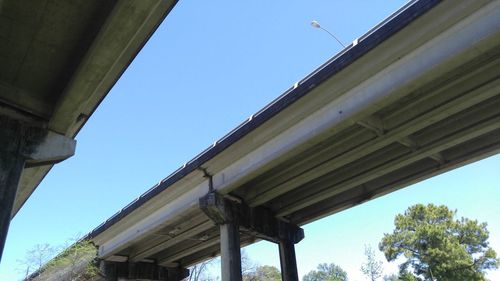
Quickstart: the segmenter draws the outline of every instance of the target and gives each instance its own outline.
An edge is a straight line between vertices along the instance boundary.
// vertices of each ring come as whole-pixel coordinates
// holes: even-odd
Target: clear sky
[[[182,0],[174,9],[115,86],[77,137],[78,143],[76,156],[54,167],[13,220],[0,266],[0,281],[18,280],[23,276],[17,262],[27,250],[40,243],[61,244],[77,234],[85,234],[226,133],[339,51],[339,45],[325,33],[309,25],[314,18],[346,43],[360,36],[405,3],[405,1],[372,0],[368,1],[313,0],[305,1],[284,0],[266,1],[204,1]],[[334,262],[346,270],[352,280],[365,280],[359,270],[363,257],[364,243],[376,247],[383,234],[392,230],[394,216],[415,203],[445,204],[458,211],[459,215],[488,222],[492,247],[500,254],[500,156],[496,156],[434,178],[305,226],[306,238],[297,245],[297,259],[301,277],[322,262]],[[261,264],[279,265],[277,246],[267,243],[259,243],[246,249],[250,258]],[[386,265],[386,274],[395,271],[395,265]],[[500,280],[498,271],[489,275],[492,280]]]

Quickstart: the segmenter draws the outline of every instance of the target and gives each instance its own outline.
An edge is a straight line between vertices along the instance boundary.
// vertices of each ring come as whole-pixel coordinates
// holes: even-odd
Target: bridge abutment
[[[298,281],[297,266],[294,245],[299,242],[304,238],[304,233],[303,229],[297,226],[286,222],[275,217],[271,211],[262,207],[256,207],[252,208],[240,201],[228,199],[216,192],[212,191],[199,200],[200,207],[203,211],[213,222],[219,226],[220,233],[221,263],[221,275],[222,281],[238,281],[242,280],[240,246],[240,229],[242,229],[247,233],[252,233],[255,237],[275,243],[279,245],[282,279],[285,281]]]

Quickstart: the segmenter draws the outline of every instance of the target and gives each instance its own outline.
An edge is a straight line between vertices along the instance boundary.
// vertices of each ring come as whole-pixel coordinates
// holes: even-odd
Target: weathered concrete
[[[43,128],[31,126],[18,120],[6,116],[0,115],[0,260],[12,215],[12,209],[17,192],[19,183],[24,167],[30,165],[34,165],[53,164],[72,156],[74,153],[76,145],[76,141],[67,137],[48,131]]]
[[[150,260],[160,257],[167,263],[176,263],[188,266],[219,254],[219,226],[212,225],[208,218],[196,219],[205,214],[198,208],[198,199],[206,195],[210,185],[200,168],[210,173],[213,178],[212,188],[225,196],[239,199],[250,207],[261,207],[288,223],[301,225],[388,193],[435,175],[500,152],[500,72],[500,2],[484,0],[472,1],[431,1],[408,2],[411,7],[398,12],[299,83],[212,146],[166,178],[90,233],[88,237],[99,246],[99,257],[105,259],[113,255],[131,256],[134,261]],[[249,244],[273,235],[259,229],[263,225],[247,223],[239,221],[241,244]],[[422,13],[422,7],[430,9]]]
[[[221,267],[221,281],[242,281],[242,276],[241,263],[239,223],[242,219],[238,216],[239,211],[235,205],[225,199],[217,193],[211,192],[204,197],[200,199],[200,206],[205,213],[217,224],[219,225],[220,237]]]
[[[14,136],[9,140],[5,138],[0,138],[0,262],[11,218],[11,213],[18,185],[24,166],[24,160],[19,153],[19,138]],[[0,129],[0,134],[7,133]]]
[[[105,278],[106,281],[144,280],[145,281],[179,281],[189,276],[189,270],[184,268],[161,267],[154,263],[147,263],[141,262],[137,263],[129,262],[119,262],[101,261],[101,271],[104,272]]]
[[[299,281],[298,275],[296,259],[295,251],[293,242],[289,240],[282,240],[279,244],[279,250],[281,270],[282,281]]]
[[[41,127],[73,139],[163,19],[175,5],[176,0],[127,1],[123,0],[32,1],[28,4],[15,0],[2,0],[0,6],[0,59],[0,115],[12,110],[37,120]],[[52,167],[36,160],[37,155],[33,155],[35,161],[29,161],[25,164],[31,168],[22,174],[13,208],[13,215],[17,212]],[[46,156],[38,155],[44,160]]]
[[[241,281],[242,279],[240,244],[240,236],[238,226],[235,222],[227,222],[220,225],[220,237],[221,259],[221,281]]]
[[[221,225],[230,222],[236,222],[241,229],[245,230],[246,233],[250,233],[257,237],[271,242],[278,243],[283,240],[298,243],[304,238],[304,234],[303,229],[297,226],[276,218],[270,210],[262,207],[250,207],[242,202],[237,202],[233,200],[225,198],[220,194],[216,192],[211,192],[199,199],[200,208],[216,224]]]
[[[270,241],[279,244],[283,280],[290,281],[298,281],[297,268],[294,249],[294,244],[300,242],[304,237],[304,232],[300,227],[290,224],[278,219],[268,210],[261,207],[251,208],[242,202],[238,202],[236,198],[229,199],[225,198],[220,194],[212,191],[199,200],[200,207],[207,216],[219,226],[220,232],[221,266],[221,275],[223,281],[236,280],[241,280],[242,276],[241,272],[240,237],[240,228],[256,237]]]

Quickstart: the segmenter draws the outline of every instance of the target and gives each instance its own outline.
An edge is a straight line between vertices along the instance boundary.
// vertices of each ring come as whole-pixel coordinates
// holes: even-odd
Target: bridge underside
[[[459,70],[435,78],[431,83],[415,89],[414,93],[378,111],[365,121],[355,122],[294,156],[244,184],[230,193],[231,197],[235,197],[253,206],[263,206],[287,222],[302,225],[367,201],[441,173],[500,152],[500,82],[498,70],[500,66],[500,48],[496,48],[478,60],[462,65]],[[175,220],[115,254],[129,257],[134,260],[148,259],[160,261],[164,264],[177,263],[188,266],[219,254],[219,230],[197,206],[193,206]],[[242,245],[250,244],[259,239],[255,234],[241,232]]]
[[[268,210],[280,221],[300,226],[436,175],[500,152],[500,19],[500,3],[487,1],[462,2],[461,8],[453,1],[444,1],[338,72],[317,84],[308,82],[336,63],[334,59],[290,91],[305,89],[309,92],[201,166],[212,176],[210,182],[202,170],[194,170],[166,187],[168,178],[152,189],[162,189],[151,198],[147,193],[88,235],[100,248],[100,257],[106,260],[122,259],[129,262],[151,261],[164,266],[186,267],[220,254],[220,228],[200,208],[197,201],[213,188],[228,200]],[[260,233],[240,228],[241,245],[246,245],[265,238]],[[337,59],[354,49],[365,47],[361,39],[357,45],[351,45]]]

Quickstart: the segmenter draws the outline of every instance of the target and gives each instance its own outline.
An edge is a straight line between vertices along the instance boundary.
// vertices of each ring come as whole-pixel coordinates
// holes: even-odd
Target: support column
[[[289,240],[283,240],[279,242],[279,249],[280,259],[281,271],[282,281],[297,281],[299,280],[298,276],[296,258],[294,246],[293,242]]]
[[[40,127],[35,126],[4,115],[0,115],[0,262],[11,218],[13,208],[19,184],[24,167],[32,167],[42,165],[50,165],[61,161],[71,157],[74,153],[76,145],[76,141],[72,139]]]
[[[12,209],[14,202],[19,182],[24,166],[24,160],[20,155],[16,155],[5,151],[0,151],[0,262],[3,251],[8,231],[11,218]]]
[[[304,238],[304,231],[299,227],[279,219],[268,209],[260,207],[250,207],[242,202],[224,198],[224,196],[216,192],[212,191],[199,200],[199,205],[202,210],[215,224],[219,225],[221,242],[221,255],[222,281],[241,281],[241,262],[239,228],[243,229],[247,233],[253,235],[258,238],[279,244],[282,270],[282,276],[284,281],[298,281],[297,269],[295,256],[294,245]]]
[[[239,226],[235,223],[227,223],[219,226],[220,227],[221,261],[221,281],[242,281],[241,259]]]

